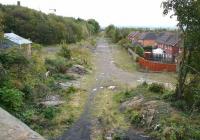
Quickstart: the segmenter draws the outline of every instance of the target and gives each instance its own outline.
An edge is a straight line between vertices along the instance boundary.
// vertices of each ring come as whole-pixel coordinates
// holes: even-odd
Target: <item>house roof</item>
[[[136,32],[132,32],[127,36],[130,37],[134,37],[140,33],[137,31]]]
[[[150,32],[144,32],[146,33],[142,33],[139,38],[141,40],[156,40],[157,36],[156,33]]]
[[[16,44],[21,45],[26,44],[30,44],[33,43],[29,40],[19,36],[13,33],[5,33],[4,36],[5,38],[15,43]]]
[[[168,45],[175,46],[180,40],[179,36],[175,34],[171,33],[164,33],[164,34],[157,38],[156,42]]]

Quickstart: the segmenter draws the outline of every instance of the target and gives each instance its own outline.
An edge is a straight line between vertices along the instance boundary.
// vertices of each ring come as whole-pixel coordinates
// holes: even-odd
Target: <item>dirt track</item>
[[[85,106],[84,111],[80,117],[80,119],[66,132],[57,140],[90,140],[91,117],[91,110],[93,107],[94,98],[97,93],[102,89],[100,88],[106,84],[104,83],[110,83],[110,87],[112,84],[113,79],[124,84],[135,84],[135,85],[139,84],[138,80],[147,77],[147,74],[137,72],[133,73],[126,72],[116,67],[112,56],[112,50],[109,46],[105,39],[99,39],[98,44],[94,54],[95,56],[96,73],[94,77],[96,82],[95,81],[89,90],[88,89],[89,97]],[[131,131],[128,134],[130,140],[145,140],[149,139],[149,138],[142,136]]]

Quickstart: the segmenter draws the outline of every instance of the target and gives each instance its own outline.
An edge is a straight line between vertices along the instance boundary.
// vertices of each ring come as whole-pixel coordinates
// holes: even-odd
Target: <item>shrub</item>
[[[23,112],[21,117],[20,118],[20,119],[28,124],[34,123],[31,121],[33,121],[35,114],[36,116],[36,111],[33,109],[27,109],[27,110]]]
[[[145,48],[144,46],[144,51],[152,52],[153,47],[151,46],[146,46]]]
[[[59,57],[55,59],[46,59],[45,62],[46,65],[48,70],[49,70],[53,73],[63,73],[64,74],[69,66],[66,62],[66,60],[64,58],[60,57]]]
[[[30,62],[29,61],[29,60],[24,54],[22,50],[14,47],[15,48],[11,48],[4,51],[0,52],[0,61],[3,67],[5,68],[9,68],[14,65],[18,65],[18,67],[22,68],[27,67]]]
[[[90,41],[90,44],[94,47],[96,47],[97,43],[95,39],[93,38],[92,38],[88,41]]]
[[[139,55],[139,56],[143,56],[144,52],[144,49],[142,47],[138,46],[136,46],[135,49],[135,53]]]
[[[194,102],[193,106],[198,110],[200,111],[200,97],[199,93],[198,93],[194,95]]]
[[[114,135],[113,138],[113,140],[128,140],[130,138],[127,137],[125,132],[123,131],[118,130]]]
[[[149,88],[149,91],[157,93],[163,93],[165,89],[163,84],[153,83],[149,86],[148,90]]]
[[[61,45],[61,49],[59,53],[58,54],[63,57],[67,59],[68,60],[72,59],[71,58],[71,50],[70,50],[68,45],[64,43]]]
[[[78,90],[74,87],[72,86],[70,86],[67,90],[66,92],[69,94],[74,93]]]
[[[122,92],[121,92],[115,95],[114,97],[115,101],[121,103],[127,100],[128,99],[129,99],[135,96],[137,94],[131,90],[127,90]]]
[[[23,93],[17,89],[10,89],[6,87],[2,87],[4,88],[0,88],[0,106],[1,106],[12,112],[17,111],[19,111],[23,104],[23,97],[24,93]]]
[[[53,107],[48,107],[43,110],[42,111],[43,114],[45,118],[50,120],[54,118],[59,111],[55,108]]]
[[[184,111],[188,110],[188,106],[186,101],[184,100],[178,100],[176,101],[175,101],[171,103],[173,107],[174,107],[180,110]]]
[[[129,121],[130,119],[131,124],[133,124],[137,125],[141,122],[142,118],[141,114],[137,111],[133,110],[128,110],[126,113],[128,117]]]
[[[162,94],[162,99],[172,101],[174,98],[174,92],[170,91],[165,91],[163,95]]]
[[[30,97],[34,98],[31,100],[34,101],[35,101],[35,98],[36,100],[40,98],[44,98],[46,95],[50,94],[51,90],[50,89],[47,85],[42,83],[38,83],[37,86],[36,84],[33,90],[33,93]]]
[[[128,39],[124,38],[125,39],[121,39],[118,43],[119,45],[125,48],[129,48],[133,46],[132,45],[130,41]]]

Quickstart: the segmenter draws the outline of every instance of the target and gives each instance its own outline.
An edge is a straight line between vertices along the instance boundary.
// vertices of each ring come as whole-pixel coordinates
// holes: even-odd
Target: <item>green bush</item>
[[[118,43],[119,45],[125,48],[129,48],[133,46],[132,45],[130,41],[128,39],[124,38],[125,39],[121,39]]]
[[[97,43],[95,39],[93,38],[92,38],[88,41],[90,41],[90,44],[94,47],[96,47]]]
[[[145,51],[152,52],[153,47],[151,46],[147,46],[143,48],[144,50]]]
[[[57,108],[52,107],[48,107],[43,110],[42,111],[43,114],[46,119],[52,120],[56,115],[59,111]]]
[[[66,92],[69,94],[74,93],[78,90],[74,87],[72,86],[70,86],[67,90]]]
[[[123,131],[118,130],[118,131],[114,133],[113,138],[113,140],[128,140],[128,137],[127,137],[125,132]]]
[[[72,59],[71,58],[71,50],[70,50],[68,45],[64,43],[61,45],[61,49],[59,53],[58,54],[68,60]]]
[[[29,62],[30,63],[28,58],[25,55],[21,49],[14,47],[15,48],[10,48],[4,51],[1,51],[0,54],[0,62],[4,68],[9,68],[14,65],[16,65],[20,68],[24,68],[28,66]]]
[[[143,48],[139,46],[135,46],[135,53],[139,55],[139,56],[143,56],[144,54],[144,49]]]
[[[142,121],[142,117],[140,113],[140,112],[133,110],[128,110],[127,109],[126,114],[131,123],[132,124],[138,126],[141,121]]]
[[[137,94],[131,90],[125,90],[127,91],[123,91],[115,95],[114,98],[115,101],[121,103],[127,100],[128,99],[129,99],[135,96]]]
[[[157,93],[163,93],[165,89],[163,84],[153,83],[151,85],[150,83],[148,90],[149,88],[149,91]]]
[[[176,108],[183,111],[187,111],[188,110],[188,106],[186,101],[184,100],[179,100],[172,102],[171,105]]]
[[[61,73],[65,74],[68,67],[70,67],[69,63],[68,65],[65,59],[61,57],[57,57],[56,59],[46,59],[45,62],[47,69],[53,73]]]
[[[22,121],[28,124],[34,123],[31,121],[33,121],[35,114],[36,116],[36,111],[35,110],[31,108],[32,109],[28,109],[23,112],[22,113],[22,114],[20,118]]]
[[[50,86],[49,88],[46,84],[40,83],[37,84],[37,86],[36,84],[33,90],[33,91],[30,96],[32,98],[32,102],[33,101],[46,97],[49,93],[50,95],[51,91]]]
[[[9,111],[13,112],[18,111],[20,110],[23,104],[23,97],[24,93],[23,93],[17,89],[10,89],[6,87],[2,87],[4,88],[0,88],[0,106],[1,106]]]

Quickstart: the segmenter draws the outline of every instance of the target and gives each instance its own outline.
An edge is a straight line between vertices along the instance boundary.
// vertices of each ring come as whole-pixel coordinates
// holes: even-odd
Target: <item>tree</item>
[[[3,20],[3,16],[1,12],[0,13],[0,41],[3,37],[3,23],[2,25]]]
[[[86,21],[94,27],[94,33],[98,33],[100,29],[100,25],[99,24],[96,20],[92,19],[88,19],[90,20]]]
[[[30,38],[33,42],[44,44],[57,44],[63,41],[64,40],[68,43],[75,43],[90,36],[99,32],[100,27],[98,23],[98,22],[93,19],[91,19],[87,21],[82,19],[78,19],[67,17],[57,16],[53,14],[46,15],[46,14],[38,11],[23,7],[7,5],[1,5],[0,3],[0,11],[4,15],[2,19],[0,16],[0,20],[3,19],[3,24],[5,33],[6,32],[13,32],[22,36],[26,38]],[[2,26],[0,24],[0,32]]]
[[[183,43],[183,52],[178,75],[178,83],[176,89],[176,99],[181,99],[185,96],[184,95],[185,92],[187,88],[191,89],[186,91],[194,92],[194,88],[190,87],[193,82],[197,80],[197,77],[199,77],[199,67],[195,67],[194,63],[198,63],[199,59],[196,58],[196,60],[192,59],[193,58],[193,54],[195,53],[199,54],[200,52],[200,1],[198,0],[168,0],[164,2],[163,1],[164,15],[169,14],[170,11],[173,11],[175,13],[171,16],[177,16],[178,23],[178,27],[179,27],[183,35],[184,40]],[[196,71],[196,75],[189,75],[192,71]]]

